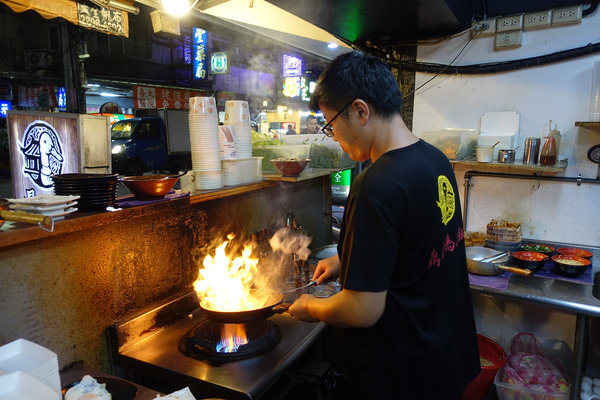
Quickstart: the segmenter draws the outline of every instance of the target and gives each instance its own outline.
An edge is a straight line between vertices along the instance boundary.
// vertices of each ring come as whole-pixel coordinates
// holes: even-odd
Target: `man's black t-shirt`
[[[356,399],[459,399],[465,387],[479,372],[478,347],[468,280],[458,188],[449,160],[436,148],[421,140],[412,145],[385,153],[357,177],[350,190],[338,247],[342,268],[340,282],[344,289],[373,292],[388,291],[383,315],[372,328],[345,330],[347,362]]]

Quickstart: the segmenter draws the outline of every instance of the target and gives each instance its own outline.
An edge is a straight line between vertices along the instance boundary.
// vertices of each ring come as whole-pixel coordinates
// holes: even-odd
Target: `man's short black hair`
[[[318,118],[314,115],[310,114],[306,117],[306,121],[314,119],[316,120]]]
[[[398,84],[388,64],[373,56],[355,51],[353,52],[345,53],[335,58],[325,69],[319,78],[315,90],[310,99],[309,108],[315,111],[319,109],[319,105],[324,105],[335,110],[340,110],[348,103],[356,99],[362,99],[373,108],[375,113],[387,119],[400,112],[402,97]]]

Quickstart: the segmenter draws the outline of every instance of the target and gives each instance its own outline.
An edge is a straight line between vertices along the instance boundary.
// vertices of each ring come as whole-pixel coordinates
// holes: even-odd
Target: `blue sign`
[[[207,44],[207,32],[206,30],[194,27],[193,30],[193,66],[194,80],[204,80],[208,78],[208,68],[206,48]]]
[[[7,117],[7,111],[12,109],[12,106],[10,101],[0,101],[0,117]]]
[[[59,110],[64,111],[66,110],[66,105],[67,107],[66,100],[66,92],[65,87],[58,87],[57,95],[58,99],[58,106]]]
[[[292,55],[284,54],[282,56],[282,77],[297,77],[302,75],[302,59],[298,57]]]

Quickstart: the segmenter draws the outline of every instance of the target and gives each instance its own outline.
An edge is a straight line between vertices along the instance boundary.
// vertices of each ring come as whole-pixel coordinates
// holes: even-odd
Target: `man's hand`
[[[337,278],[341,269],[341,265],[338,254],[330,257],[323,259],[319,261],[316,268],[312,279],[317,281],[318,285],[322,284]]]

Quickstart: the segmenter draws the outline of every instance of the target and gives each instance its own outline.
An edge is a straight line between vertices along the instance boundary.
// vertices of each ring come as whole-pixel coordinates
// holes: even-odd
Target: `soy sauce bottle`
[[[551,137],[545,137],[546,140],[542,150],[540,160],[540,164],[544,166],[552,166],[556,164],[557,158],[556,143],[554,137],[550,136]]]

